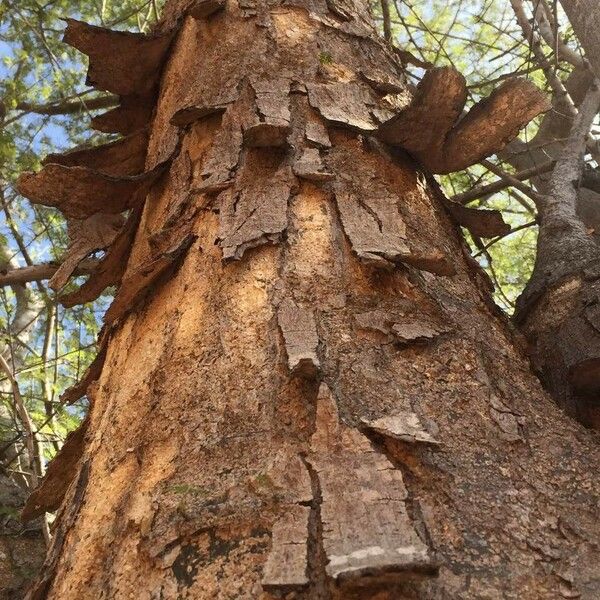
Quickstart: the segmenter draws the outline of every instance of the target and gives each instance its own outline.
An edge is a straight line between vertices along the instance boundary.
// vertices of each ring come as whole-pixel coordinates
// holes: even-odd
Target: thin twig
[[[551,171],[555,165],[555,161],[550,161],[541,165],[524,170],[506,177],[502,177],[498,180],[490,184],[475,187],[463,193],[455,195],[451,199],[456,202],[463,204],[467,204],[473,201],[501,191],[505,189],[513,186],[513,179],[521,182],[541,174]]]

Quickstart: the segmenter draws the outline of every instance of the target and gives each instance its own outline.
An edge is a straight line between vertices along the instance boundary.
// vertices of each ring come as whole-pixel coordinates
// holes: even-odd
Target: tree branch
[[[45,263],[42,264],[13,269],[8,269],[0,272],[0,287],[17,284],[22,284],[35,281],[41,281],[49,279],[54,275],[60,266],[60,263]],[[89,275],[93,273],[100,262],[94,259],[89,259],[81,262],[74,272],[74,275]]]
[[[74,114],[89,110],[108,108],[118,105],[119,100],[118,96],[114,95],[106,95],[92,98],[85,100],[81,99],[45,104],[38,104],[26,102],[21,102],[17,104],[16,109],[27,113],[34,113],[44,115],[59,115]]]
[[[384,38],[387,43],[391,45],[392,43],[392,37],[391,20],[390,11],[389,0],[380,0],[383,19]]]
[[[502,175],[500,179],[490,184],[481,186],[477,186],[463,193],[454,196],[450,199],[463,205],[483,197],[496,193],[514,185],[515,180],[521,182],[540,174],[546,173],[552,170],[555,164],[555,161],[549,161],[538,166],[523,170],[508,177],[505,177],[506,173],[502,170]]]

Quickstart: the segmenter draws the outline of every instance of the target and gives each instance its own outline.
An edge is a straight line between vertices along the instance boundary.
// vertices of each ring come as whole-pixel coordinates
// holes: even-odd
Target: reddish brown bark
[[[486,279],[468,257],[456,222],[429,173],[403,150],[375,139],[400,108],[416,109],[398,63],[368,25],[366,6],[338,1],[270,6],[245,0],[217,12],[215,3],[169,2],[162,25],[164,36],[174,34],[162,73],[144,172],[169,165],[146,197],[131,196],[134,213],[108,252],[102,283],[119,266],[111,282],[122,282],[105,329],[106,359],[100,376],[96,367],[77,393],[86,388],[92,404],[79,470],[67,491],[45,570],[29,598],[292,598],[298,599],[369,598],[594,598],[598,596],[597,445],[590,434],[565,416],[542,391],[505,319],[491,304]],[[127,78],[131,73],[110,70],[112,54],[91,69]],[[139,93],[101,77],[109,91]],[[136,65],[120,56],[114,64]]]

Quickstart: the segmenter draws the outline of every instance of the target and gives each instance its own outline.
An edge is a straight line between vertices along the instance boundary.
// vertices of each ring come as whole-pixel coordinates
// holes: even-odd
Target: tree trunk
[[[598,42],[600,27],[600,7],[595,0],[559,0],[567,15],[575,33],[585,52],[585,54],[596,77],[600,78],[600,46]]]
[[[382,145],[371,134],[411,101],[401,68],[367,23],[367,6],[335,1],[271,7],[245,0],[215,13],[217,2],[168,2],[161,32],[127,55],[128,38],[120,33],[109,58],[122,69],[102,70],[94,56],[109,47],[90,43],[90,81],[121,95],[122,107],[97,121],[122,131],[143,118],[153,92],[149,57],[161,43],[167,55],[147,153],[143,211],[137,194],[125,231],[136,233],[126,270],[120,277],[115,250],[106,255],[121,286],[106,319],[105,362],[98,380],[87,389],[92,407],[83,429],[70,438],[28,509],[31,515],[57,504],[69,483],[45,569],[29,598],[70,598],[367,599],[598,598],[600,591],[598,540],[598,447],[593,435],[565,416],[545,394],[532,373],[519,338],[490,300],[487,280],[469,258],[457,226],[431,176],[403,151]],[[109,211],[98,186],[88,188],[92,170],[62,162],[21,183],[34,198],[36,181],[44,182],[44,201],[58,204],[72,218],[83,219],[91,202]],[[449,129],[462,110],[452,91],[437,87],[440,102],[418,117],[427,122],[440,105]],[[102,33],[71,22],[68,38],[81,46]],[[432,161],[442,169],[461,161],[438,147]],[[74,170],[89,177],[65,198],[61,195]],[[77,393],[99,375],[98,362]],[[128,239],[125,233],[114,242],[121,249]],[[413,152],[427,162],[426,147]],[[111,281],[109,268],[95,276]],[[79,299],[99,283],[82,288]]]

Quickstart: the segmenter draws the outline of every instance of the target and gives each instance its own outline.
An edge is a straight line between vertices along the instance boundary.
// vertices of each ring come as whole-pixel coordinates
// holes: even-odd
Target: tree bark
[[[559,0],[567,15],[575,33],[585,52],[585,54],[596,77],[600,79],[600,47],[598,43],[600,27],[600,7],[595,0]]]
[[[600,365],[600,337],[593,312],[598,301],[597,295],[600,229],[600,196],[597,192],[593,171],[584,168],[584,153],[588,140],[589,127],[598,109],[595,88],[596,84],[588,63],[570,56],[566,47],[562,46],[558,54],[576,65],[563,85],[555,74],[547,73],[547,77],[554,80],[553,110],[546,114],[535,136],[526,143],[515,139],[500,153],[502,158],[519,170],[545,166],[550,158],[556,159],[553,168],[531,179],[538,193],[529,196],[535,201],[538,212],[539,230],[534,271],[524,291],[517,301],[514,320],[527,337],[533,366],[546,387],[561,407],[588,426],[600,428],[600,408],[594,375],[589,374]],[[520,2],[515,0],[512,4],[527,43],[531,44],[540,64],[544,64],[543,53]],[[541,17],[545,11],[540,4],[536,13],[540,30],[548,44],[553,36],[550,24]],[[584,122],[574,126],[582,109],[586,113]]]
[[[370,27],[366,5],[338,1],[297,3],[274,7],[246,0],[219,10],[218,3],[169,1],[157,37],[137,41],[149,52],[94,58],[97,47],[90,43],[91,73],[109,91],[132,95],[136,73],[101,71],[109,59],[153,74],[145,58],[171,35],[145,163],[147,173],[168,161],[168,173],[152,184],[144,206],[135,194],[122,208],[132,208],[129,223],[112,248],[123,248],[133,231],[134,240],[125,270],[112,276],[121,285],[106,320],[104,368],[93,367],[85,381],[92,408],[84,430],[70,439],[27,511],[35,516],[65,495],[45,571],[28,598],[149,598],[442,599],[599,597],[597,444],[591,433],[566,417],[545,394],[532,373],[519,338],[490,300],[487,280],[469,258],[457,224],[431,175],[403,150],[384,145],[372,136],[411,100],[400,65]],[[440,142],[433,161],[443,169],[463,159],[446,156]],[[119,265],[118,252],[109,248],[104,264]],[[43,175],[46,197],[52,201],[52,177]],[[86,166],[68,166],[86,175],[85,186],[94,175]],[[141,94],[150,99],[154,83],[146,79]],[[482,110],[467,121],[471,138]],[[443,139],[453,123],[438,124]],[[115,123],[132,109],[129,100]]]

